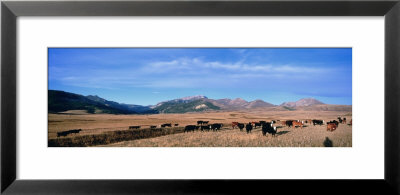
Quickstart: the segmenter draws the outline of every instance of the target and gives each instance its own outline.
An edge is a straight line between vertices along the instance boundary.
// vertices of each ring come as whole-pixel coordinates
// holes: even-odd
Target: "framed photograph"
[[[305,192],[313,194],[338,194],[345,187],[351,193],[374,192],[388,194],[400,193],[397,120],[398,110],[398,91],[399,39],[400,7],[398,1],[266,1],[3,1],[1,5],[2,41],[1,81],[2,85],[1,118],[1,191],[5,193],[76,194],[83,193],[125,194],[160,193],[206,194],[255,193],[261,190],[286,194]]]

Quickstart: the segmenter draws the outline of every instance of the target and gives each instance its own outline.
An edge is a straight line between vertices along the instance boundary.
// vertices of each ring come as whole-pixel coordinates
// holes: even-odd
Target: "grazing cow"
[[[247,133],[251,133],[251,131],[253,127],[251,123],[249,122],[246,126],[246,131]]]
[[[267,122],[265,121],[259,121],[260,124],[265,124]]]
[[[251,122],[251,124],[252,124],[254,128],[261,127],[261,123],[257,122]]]
[[[329,124],[335,124],[337,128],[339,126],[339,122],[335,120],[334,120],[332,121],[327,122],[327,126]]]
[[[316,124],[321,125],[325,124],[324,123],[324,120],[314,120],[316,119],[312,120],[312,123],[315,127]]]
[[[216,123],[214,124],[212,124],[210,125],[212,130],[215,131],[217,131],[221,129],[223,125],[224,124]]]
[[[285,125],[289,127],[291,127],[293,124],[293,120],[287,120],[286,122],[285,120]]]
[[[337,127],[335,123],[330,123],[328,124],[327,125],[327,131],[331,131],[331,132],[335,130],[336,130]]]
[[[210,125],[206,125],[208,126],[200,126],[201,130],[202,131],[206,130],[209,131],[210,129]]]
[[[171,123],[164,123],[166,124],[162,124],[161,127],[172,127]]]
[[[150,126],[151,129],[154,129],[158,126]]]
[[[57,132],[57,137],[66,136],[69,134],[75,133],[74,134],[81,132],[79,131],[83,131],[80,129],[73,129],[71,130],[65,131]]]
[[[311,119],[307,119],[303,122],[311,124],[312,122],[312,120]]]
[[[76,130],[71,130],[73,134],[74,133],[81,133],[79,132],[83,130],[80,129],[74,129]]]
[[[239,123],[237,122],[232,122],[232,127],[233,129],[238,126]]]
[[[346,118],[343,118],[342,123],[345,124],[346,124]]]
[[[192,132],[194,132],[196,128],[196,125],[189,125],[185,126],[184,132],[194,131]]]
[[[142,126],[129,126],[129,129],[138,129]]]
[[[69,133],[74,133],[75,134],[80,132],[81,131],[83,130],[79,129],[72,129],[74,130],[69,130]]]
[[[262,125],[262,133],[264,137],[265,135],[266,137],[267,133],[269,133],[274,137],[277,132],[276,127],[273,127],[272,123],[266,123]]]
[[[244,126],[244,124],[242,123],[238,123],[238,125],[237,125],[241,132],[243,130]]]
[[[299,127],[303,128],[304,122],[303,121],[299,122],[301,121],[293,121],[292,124],[294,129],[296,126],[301,126]]]
[[[60,131],[62,132],[57,132],[57,137],[66,136],[69,134],[69,131]]]
[[[203,124],[208,124],[210,122],[208,121],[203,121],[202,125]]]
[[[202,125],[203,123],[203,121],[197,121],[197,125]]]

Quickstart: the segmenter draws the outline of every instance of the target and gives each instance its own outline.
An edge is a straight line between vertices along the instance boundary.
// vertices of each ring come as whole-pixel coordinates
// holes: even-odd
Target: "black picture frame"
[[[399,129],[400,125],[397,121],[400,115],[400,5],[399,0],[342,0],[338,1],[314,0],[288,0],[228,1],[224,0],[206,1],[175,0],[167,1],[106,1],[1,1],[1,174],[1,193],[6,194],[257,194],[261,193],[298,194],[335,194],[352,193],[400,194],[400,164],[399,159],[400,139]],[[16,53],[17,49],[16,38],[17,28],[16,24],[18,16],[385,16],[385,160],[385,175],[383,180],[24,180],[16,179],[16,105],[16,76]],[[280,168],[267,166],[259,168]]]

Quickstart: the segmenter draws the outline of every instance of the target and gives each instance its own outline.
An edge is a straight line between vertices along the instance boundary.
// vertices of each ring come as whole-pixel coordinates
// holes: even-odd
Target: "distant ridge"
[[[333,111],[333,110],[344,111],[349,111],[353,107],[350,105],[330,105],[313,98],[304,98],[294,102],[284,102],[278,106],[259,99],[252,101],[247,101],[241,98],[230,99],[228,98],[214,100],[202,95],[189,96],[185,97],[161,102],[155,105],[147,106],[129,104],[125,104],[107,100],[96,95],[90,95],[86,96],[57,90],[48,90],[49,103],[48,108],[49,113],[64,112],[70,110],[84,110],[88,113],[99,113],[122,114],[145,114],[168,113],[206,112],[208,111],[229,110],[261,109],[276,110],[290,110],[288,111],[298,110]]]
[[[293,102],[285,102],[280,105],[280,106],[291,107],[291,108],[294,107],[301,107],[306,106],[319,105],[324,104],[324,103],[320,101],[313,98],[304,98],[297,101]]]
[[[226,99],[211,100],[215,105],[219,106],[224,109],[228,110],[245,109],[257,108],[268,107],[272,107],[277,106],[270,103],[266,102],[262,100],[256,100],[249,102],[245,100],[240,98],[232,99],[224,98]]]

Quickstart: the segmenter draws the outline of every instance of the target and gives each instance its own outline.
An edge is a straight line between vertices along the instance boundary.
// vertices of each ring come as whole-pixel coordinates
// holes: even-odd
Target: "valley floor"
[[[318,126],[309,125],[303,128],[296,128],[282,127],[278,125],[278,133],[276,137],[269,135],[266,137],[262,135],[261,128],[254,129],[251,134],[234,129],[230,126],[231,122],[240,122],[245,123],[262,120],[268,121],[273,120],[285,120],[292,119],[296,120],[309,119],[319,119],[327,121],[336,119],[339,116],[346,117],[349,122],[351,118],[351,112],[339,111],[266,111],[261,109],[259,110],[200,113],[172,114],[136,115],[85,114],[77,112],[71,112],[67,114],[49,114],[49,126],[48,139],[58,139],[56,135],[59,131],[74,129],[83,129],[79,134],[68,135],[67,137],[72,137],[86,135],[93,135],[111,131],[122,130],[127,130],[129,126],[139,125],[143,128],[147,128],[151,125],[159,125],[165,123],[177,123],[181,127],[191,124],[195,124],[199,120],[205,120],[211,123],[221,123],[225,124],[223,129],[218,132],[203,132],[199,131],[186,133],[180,133],[151,138],[142,139],[120,142],[107,145],[113,147],[322,147],[331,145],[335,147],[352,147],[352,126],[343,124],[340,124],[337,130],[332,132],[326,131],[326,125]]]

